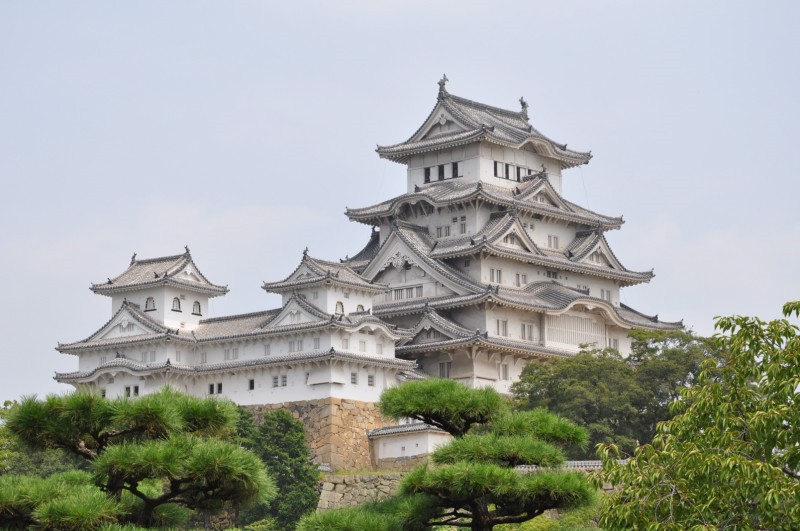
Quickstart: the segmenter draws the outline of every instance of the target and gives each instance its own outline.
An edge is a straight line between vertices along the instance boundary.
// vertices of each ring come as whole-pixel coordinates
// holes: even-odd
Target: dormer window
[[[344,309],[343,302],[337,300],[335,310],[335,315],[338,316],[343,316],[344,314]]]
[[[199,301],[194,301],[192,314],[200,316],[201,314],[201,306]]]
[[[145,311],[155,311],[155,302],[153,297],[149,297],[146,299],[145,306]]]
[[[175,297],[173,300],[172,307],[172,311],[179,312],[181,312],[181,303],[179,298]]]

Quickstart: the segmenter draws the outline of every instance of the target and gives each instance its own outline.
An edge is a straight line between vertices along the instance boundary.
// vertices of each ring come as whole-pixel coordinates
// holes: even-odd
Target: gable
[[[127,308],[123,308],[117,315],[102,328],[89,338],[87,341],[92,341],[104,339],[113,339],[134,336],[149,335],[161,333],[161,331],[147,326],[134,316]]]
[[[531,254],[540,255],[542,253],[531,239],[524,227],[520,223],[517,219],[514,224],[500,235],[494,242],[497,246],[512,249],[512,250],[526,252]]]
[[[279,327],[297,325],[314,322],[319,322],[321,317],[312,313],[294,298],[291,298],[276,317],[269,321],[263,328],[268,329]]]
[[[439,103],[428,118],[408,142],[414,142],[439,136],[459,133],[467,130],[467,128],[455,119],[451,113],[445,109]]]
[[[370,263],[362,275],[370,281],[388,284],[393,288],[398,287],[398,280],[405,278],[404,283],[409,283],[409,273],[402,273],[410,271],[418,277],[413,280],[413,284],[421,283],[426,284],[439,283],[437,294],[424,294],[425,298],[438,295],[461,294],[469,293],[466,289],[437,271],[435,267],[427,262],[418,252],[412,249],[393,232],[389,237],[377,255]]]
[[[608,246],[604,238],[601,237],[593,249],[584,256],[584,257],[579,263],[597,267],[622,271],[626,270],[616,258]]]

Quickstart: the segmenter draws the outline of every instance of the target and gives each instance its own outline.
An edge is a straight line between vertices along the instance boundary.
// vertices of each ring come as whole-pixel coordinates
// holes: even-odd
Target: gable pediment
[[[621,271],[625,271],[625,269],[611,251],[605,239],[601,237],[591,251],[587,253],[579,262],[580,263],[596,267]]]
[[[541,255],[542,253],[531,239],[527,232],[517,219],[514,224],[495,239],[494,243],[499,247],[503,247],[520,252],[525,252],[536,255]]]
[[[394,288],[401,284],[431,283],[436,282],[441,293],[436,295],[455,294],[463,295],[470,292],[443,274],[427,261],[415,250],[411,248],[393,232],[376,257],[372,260],[363,273],[364,277],[371,281],[387,284]]]
[[[161,333],[161,330],[149,326],[133,315],[128,308],[124,307],[106,325],[86,341],[92,341],[106,339],[116,339],[131,336],[151,335]]]
[[[263,328],[268,329],[286,326],[299,325],[314,322],[318,322],[322,319],[322,315],[316,315],[307,307],[308,303],[302,304],[295,298],[291,298],[282,309],[279,314],[267,323]]]
[[[428,118],[409,141],[414,142],[446,135],[455,134],[466,131],[468,129],[452,115],[449,111],[439,104],[434,110]]]

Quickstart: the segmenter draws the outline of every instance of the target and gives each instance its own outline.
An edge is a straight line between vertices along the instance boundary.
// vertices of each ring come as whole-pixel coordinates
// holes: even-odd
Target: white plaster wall
[[[385,459],[403,457],[409,457],[430,454],[438,447],[451,441],[453,439],[449,434],[437,432],[416,432],[414,433],[404,433],[393,435],[385,436],[373,439],[373,444],[374,454],[377,459]]]
[[[438,165],[445,164],[445,180],[452,179],[452,162],[459,162],[459,178],[465,181],[474,182],[478,181],[479,164],[477,143],[470,145],[457,147],[413,156],[409,158],[407,173],[407,193],[413,193],[416,185],[421,188],[428,185],[424,180],[424,167],[432,167],[431,182],[438,182]]]

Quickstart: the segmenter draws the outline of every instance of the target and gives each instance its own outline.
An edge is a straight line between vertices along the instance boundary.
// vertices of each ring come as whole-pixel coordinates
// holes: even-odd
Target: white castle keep
[[[227,294],[227,288],[210,282],[200,271],[189,253],[143,260],[134,255],[124,273],[91,286],[92,292],[111,297],[111,319],[85,340],[58,345],[57,351],[78,356],[78,371],[56,374],[56,380],[112,397],[144,395],[168,385],[194,396],[219,395],[255,409],[289,408],[305,423],[309,443],[318,461],[339,469],[371,467],[426,454],[447,437],[424,425],[385,426],[374,405],[383,390],[411,379],[430,377],[450,378],[470,386],[491,386],[506,394],[526,363],[547,357],[573,355],[584,345],[615,348],[628,355],[630,329],[677,329],[682,324],[659,321],[620,303],[620,288],[650,281],[654,273],[627,270],[611,249],[603,233],[622,227],[622,218],[598,214],[561,197],[562,171],[589,162],[591,154],[572,150],[549,139],[530,124],[524,99],[518,112],[496,108],[449,94],[443,77],[435,106],[418,130],[406,142],[377,148],[379,156],[407,165],[407,193],[367,208],[347,209],[348,218],[373,227],[368,243],[356,256],[335,262],[313,258],[305,251],[297,268],[285,280],[263,284],[263,290],[283,295],[282,308],[247,314],[207,319],[209,298]]]

